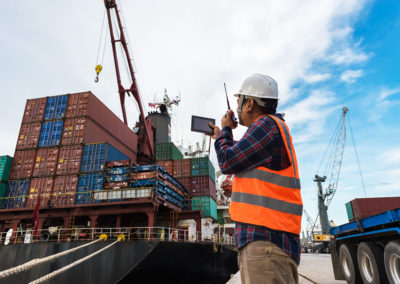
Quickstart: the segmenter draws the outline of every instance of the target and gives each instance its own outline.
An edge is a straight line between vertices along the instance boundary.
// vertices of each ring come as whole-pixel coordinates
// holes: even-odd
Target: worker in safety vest
[[[214,125],[210,125],[214,131],[211,137],[215,139],[215,147],[221,172],[225,174],[234,174],[230,212],[231,219],[235,221],[235,240],[239,253],[239,262],[242,283],[298,283],[298,276],[297,267],[299,263],[301,250],[299,236],[301,228],[302,202],[299,177],[296,156],[289,130],[281,114],[276,113],[278,101],[278,89],[276,81],[271,77],[260,74],[254,74],[243,82],[241,89],[236,93],[238,106],[237,110],[239,123],[248,128],[243,137],[237,142],[233,142],[232,128],[234,128],[233,111],[229,110],[221,119],[221,129]]]

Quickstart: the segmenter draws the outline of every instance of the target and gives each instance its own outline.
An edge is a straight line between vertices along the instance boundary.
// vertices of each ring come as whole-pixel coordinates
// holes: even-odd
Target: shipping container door
[[[39,142],[39,147],[45,147],[58,146],[60,143],[62,134],[63,126],[63,121],[59,120],[57,121],[47,121],[43,123],[41,130]]]
[[[46,107],[44,115],[44,120],[56,120],[61,119],[65,117],[66,108],[68,100],[68,95],[64,95],[60,96],[48,97],[46,105]]]

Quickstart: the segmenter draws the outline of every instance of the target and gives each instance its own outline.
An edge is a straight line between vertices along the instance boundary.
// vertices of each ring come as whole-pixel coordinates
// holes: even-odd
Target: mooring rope
[[[29,283],[30,284],[35,284],[44,283],[44,282],[49,280],[59,274],[77,265],[98,254],[112,246],[117,243],[121,241],[119,239],[107,246],[91,254],[72,263],[62,268],[48,274],[40,278]]]
[[[0,272],[0,279],[2,279],[21,272],[28,270],[33,267],[37,266],[43,263],[50,261],[54,259],[68,254],[83,248],[94,244],[98,242],[103,240],[103,238],[94,241],[74,248],[52,255],[47,257],[34,259],[27,262],[21,265],[5,270]]]

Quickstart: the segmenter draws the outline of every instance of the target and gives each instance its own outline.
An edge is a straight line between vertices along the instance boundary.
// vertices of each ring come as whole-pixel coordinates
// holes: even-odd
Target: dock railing
[[[210,242],[228,246],[234,246],[234,238],[228,235],[216,234],[210,234],[206,235],[201,232],[195,232],[188,229],[183,229],[164,227],[130,227],[108,228],[104,227],[98,228],[79,227],[66,229],[59,227],[51,227],[47,229],[39,230],[34,236],[31,229],[19,229],[16,231],[9,230],[0,234],[0,245],[6,245],[28,243],[57,242],[71,242],[92,241],[99,238],[101,235],[106,236],[108,240],[116,240],[119,236],[123,235],[125,241],[137,240],[148,241],[161,241],[184,242]]]

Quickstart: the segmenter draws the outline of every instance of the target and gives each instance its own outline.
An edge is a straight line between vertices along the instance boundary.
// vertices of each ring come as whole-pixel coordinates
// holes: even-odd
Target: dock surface
[[[347,281],[341,281],[335,280],[331,263],[331,259],[330,254],[301,254],[301,261],[300,265],[298,269],[299,275],[299,284],[308,284],[312,283],[325,284],[345,284]],[[241,284],[240,276],[240,272],[237,272],[226,284]]]

